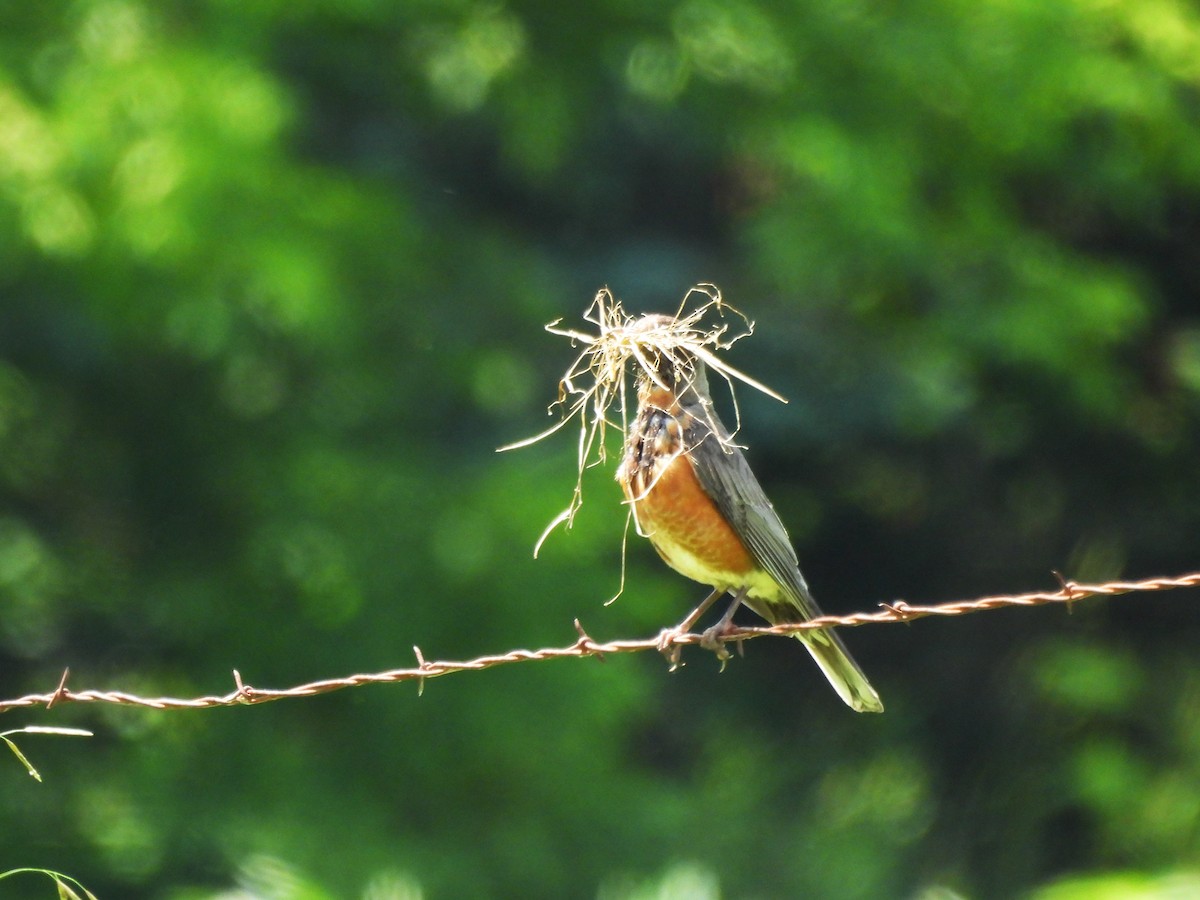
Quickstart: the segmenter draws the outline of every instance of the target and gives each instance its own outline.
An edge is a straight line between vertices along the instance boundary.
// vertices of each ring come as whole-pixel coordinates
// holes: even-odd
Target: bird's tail
[[[881,713],[884,709],[881,699],[838,635],[831,628],[798,632],[794,635],[804,644],[842,700],[855,711]],[[796,584],[773,602],[764,602],[757,598],[751,598],[746,601],[755,612],[775,624],[810,620],[821,616],[822,612],[809,591],[800,574],[796,569]]]
[[[879,696],[862,670],[850,655],[840,638],[830,629],[801,632],[796,635],[805,645],[831,684],[844,702],[857,712],[883,712],[884,708]]]

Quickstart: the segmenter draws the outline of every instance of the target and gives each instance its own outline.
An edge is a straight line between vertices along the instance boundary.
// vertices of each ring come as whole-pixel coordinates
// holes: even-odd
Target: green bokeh
[[[262,688],[411,665],[414,651],[450,659],[574,642],[576,617],[598,639],[645,636],[679,619],[705,591],[666,570],[643,542],[632,538],[620,600],[623,512],[609,465],[588,473],[578,524],[531,555],[538,534],[571,497],[575,435],[498,456],[494,449],[550,425],[543,410],[574,350],[541,327],[560,316],[571,325],[605,283],[634,310],[672,310],[690,284],[712,280],[759,325],[729,360],[788,396],[787,407],[740,393],[743,438],[821,600],[832,612],[1053,587],[1052,569],[1082,581],[1196,569],[1199,432],[1200,14],[1181,0],[1041,4],[931,0],[906,4],[595,0],[583,3],[79,0],[5,5],[0,24],[0,695],[51,690],[69,665],[72,686],[178,696],[229,692],[233,673]],[[848,714],[791,641],[757,641],[721,675],[702,652],[671,675],[657,657],[532,663],[412,685],[380,686],[250,708],[178,713],[76,705],[6,713],[3,723],[87,726],[95,739],[21,738],[44,783],[8,765],[0,870],[36,865],[73,875],[103,898],[689,897],[1158,897],[1193,891],[1200,857],[1200,681],[1192,591],[855,631],[846,637],[888,704],[883,718]],[[4,896],[52,896],[48,880],[7,879]]]

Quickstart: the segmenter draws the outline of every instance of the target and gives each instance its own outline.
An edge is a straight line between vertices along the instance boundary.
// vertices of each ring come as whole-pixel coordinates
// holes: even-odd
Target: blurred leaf
[[[1137,660],[1121,649],[1113,646],[1093,645],[1080,642],[1064,642],[1041,646],[1035,666],[1035,676],[1039,690],[1047,697],[1077,711],[1091,713],[1116,713],[1128,708],[1143,688],[1143,677]]]

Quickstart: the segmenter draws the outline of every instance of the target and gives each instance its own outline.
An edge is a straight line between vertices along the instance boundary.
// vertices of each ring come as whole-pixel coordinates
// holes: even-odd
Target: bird
[[[728,592],[734,599],[718,624],[704,633],[710,643],[717,642],[741,603],[772,624],[795,623],[823,615],[799,568],[798,558],[785,528],[743,454],[719,418],[712,403],[704,362],[685,348],[644,347],[637,379],[638,408],[627,434],[617,476],[639,534],[644,535],[667,564],[682,575],[713,588],[713,593],[670,634],[686,633],[715,601]],[[883,712],[882,700],[837,634],[827,628],[796,633],[843,701],[857,712]],[[647,314],[638,325],[645,329],[671,324],[670,316]]]

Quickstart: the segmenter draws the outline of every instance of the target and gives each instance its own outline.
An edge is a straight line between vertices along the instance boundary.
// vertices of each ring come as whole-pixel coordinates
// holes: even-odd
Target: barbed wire
[[[363,685],[415,681],[422,691],[427,679],[459,672],[482,670],[513,663],[576,657],[593,657],[658,650],[677,664],[681,647],[706,643],[703,633],[676,633],[669,629],[651,638],[598,642],[589,636],[577,619],[574,624],[579,636],[572,645],[534,650],[519,649],[464,661],[427,661],[418,646],[413,648],[418,666],[316,681],[284,689],[257,688],[245,683],[237,669],[233,671],[234,689],[226,694],[190,698],[144,697],[122,691],[72,690],[68,685],[70,669],[64,671],[57,688],[49,693],[33,694],[0,702],[0,713],[36,706],[49,708],[68,703],[102,703],[159,709],[198,709],[256,704],[288,698],[308,697]],[[1099,584],[1081,584],[1066,579],[1056,572],[1060,587],[1056,591],[992,596],[932,605],[912,605],[902,600],[879,604],[878,611],[822,616],[804,623],[756,627],[734,627],[721,635],[723,643],[734,643],[769,636],[790,636],[806,630],[905,622],[934,616],[949,617],[1003,608],[1069,604],[1086,598],[1140,592],[1151,592],[1200,586],[1200,572],[1134,581],[1115,581]]]

